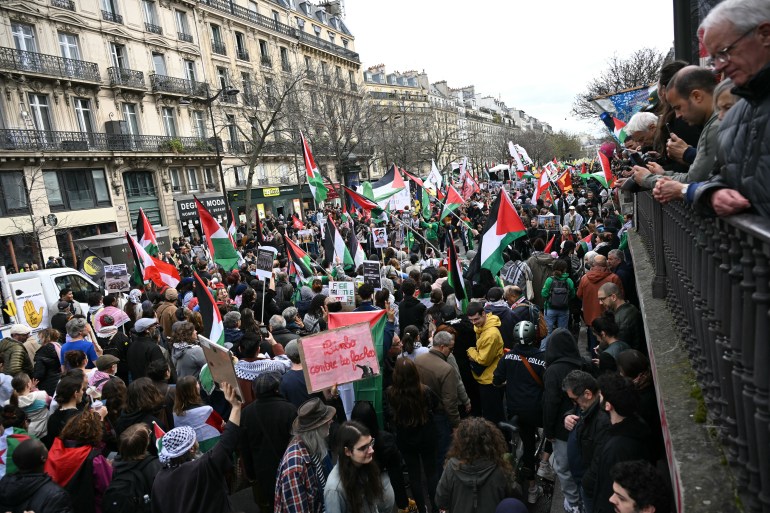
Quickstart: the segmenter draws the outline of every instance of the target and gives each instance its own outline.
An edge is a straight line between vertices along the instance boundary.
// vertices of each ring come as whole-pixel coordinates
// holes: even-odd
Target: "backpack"
[[[551,284],[549,302],[550,308],[561,310],[567,309],[569,305],[569,288],[566,280],[564,280],[553,278]]]
[[[147,457],[142,463],[122,473],[115,475],[104,493],[102,501],[102,513],[150,513],[151,509],[150,498],[151,486],[143,472],[144,467],[155,458]]]
[[[530,320],[537,328],[536,336],[538,340],[541,340],[547,336],[548,332],[548,328],[546,320],[544,315],[536,304],[530,302],[528,303]]]

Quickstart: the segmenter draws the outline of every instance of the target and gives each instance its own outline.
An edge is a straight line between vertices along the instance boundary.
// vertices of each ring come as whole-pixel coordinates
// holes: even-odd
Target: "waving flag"
[[[179,273],[174,265],[164,262],[150,255],[145,250],[127,231],[125,234],[129,247],[133,254],[135,263],[142,271],[141,275],[143,280],[151,280],[157,287],[161,288],[164,286],[175,288],[181,280]]]
[[[327,264],[333,262],[339,262],[345,267],[354,265],[354,261],[348,250],[344,239],[332,219],[331,215],[329,215],[325,227],[325,235],[323,240],[323,244],[325,255],[325,260]]]
[[[520,155],[512,141],[509,141],[508,145],[510,154],[516,162],[516,167],[518,171],[524,171],[525,169],[522,162]]]
[[[573,188],[572,183],[571,171],[567,169],[562,175],[557,178],[556,183],[559,188],[563,193],[567,194],[571,193]]]
[[[348,239],[348,243],[347,247],[348,249],[356,269],[366,260],[366,256],[361,245],[356,236],[354,227],[353,226],[349,232]]]
[[[304,224],[296,213],[292,213],[292,227],[298,230],[300,230],[304,229]]]
[[[404,174],[408,179],[413,181],[417,185],[421,187],[425,187],[425,185],[422,179],[409,173],[406,170],[402,170]]]
[[[327,197],[328,190],[324,184],[323,179],[319,171],[306,139],[302,133],[300,133],[305,166],[306,170],[307,181],[314,199],[318,203],[324,201]]]
[[[466,175],[467,175],[467,157],[463,157],[462,161],[460,162],[459,171],[459,182],[464,184]]]
[[[224,347],[225,343],[225,335],[222,317],[210,290],[205,284],[198,274],[194,273],[195,282],[194,285],[194,291],[195,295],[198,300],[199,310],[203,323],[203,329],[201,333],[204,337],[208,338],[211,342]],[[214,389],[215,384],[207,363],[202,368],[199,375],[199,380],[202,388],[210,394]]]
[[[431,214],[431,210],[430,197],[425,187],[421,187],[421,199],[422,215],[423,219],[428,220]]]
[[[627,137],[625,129],[626,123],[606,112],[605,112],[600,115],[600,119],[602,120],[614,137],[620,144],[624,143]]]
[[[598,150],[598,155],[602,170],[602,173],[596,173],[592,175],[599,181],[602,182],[605,188],[611,188],[614,180],[612,172],[609,158],[602,152]]]
[[[470,199],[473,194],[479,192],[480,188],[477,183],[473,178],[470,173],[466,173],[462,188],[462,197],[466,199]]]
[[[285,247],[289,261],[293,264],[297,274],[301,276],[303,280],[310,278],[313,274],[312,267],[312,263],[310,257],[294,242],[293,242],[285,232],[284,237]]]
[[[448,275],[447,280],[454,290],[456,300],[460,302],[463,314],[466,311],[469,298],[466,292],[463,278],[462,269],[457,255],[453,238],[450,231],[449,235],[449,244],[447,249],[448,267]]]
[[[451,214],[464,203],[464,200],[453,186],[449,185],[446,200],[439,219],[443,219]]]
[[[138,242],[147,253],[152,256],[157,257],[159,253],[157,238],[153,228],[151,224],[141,208],[140,208],[136,225],[136,238]]]
[[[348,196],[353,203],[361,209],[369,211],[380,208],[378,204],[362,195],[345,186],[342,186],[344,191],[348,194]]]
[[[593,234],[589,232],[589,235],[584,238],[580,240],[579,245],[583,247],[585,252],[591,251],[593,248],[593,241],[592,243]]]
[[[379,180],[371,184],[372,192],[372,199],[377,203],[382,205],[383,201],[402,191],[406,186],[406,185],[398,169],[395,165],[392,165],[386,174]]]
[[[514,146],[517,151],[521,156],[526,163],[531,165],[533,162],[526,150],[526,149],[521,146],[517,144]]]
[[[513,241],[527,234],[524,225],[504,189],[502,189],[497,198],[490,208],[490,212],[479,243],[478,251],[467,271],[466,276],[472,278],[477,275],[481,268],[486,268],[495,276],[504,265],[503,252]]]
[[[235,219],[235,216],[231,208],[229,208],[227,214],[227,223],[228,227],[227,232],[233,247],[237,249],[236,239],[237,235],[237,231]]]
[[[549,183],[548,170],[544,168],[541,174],[537,184],[533,195],[531,199],[531,204],[536,205],[538,199],[542,194],[548,190]]]
[[[425,182],[425,186],[438,192],[441,188],[443,180],[441,173],[437,167],[435,162],[433,159],[431,162],[431,170]]]
[[[166,432],[154,421],[152,421],[153,429],[153,435],[154,435],[157,453],[160,454],[162,447],[162,439]]]
[[[550,239],[544,249],[543,252],[547,254],[551,253],[555,239],[555,233]]]
[[[195,197],[198,214],[201,224],[211,256],[215,263],[223,267],[226,272],[238,267],[239,261],[241,257],[234,247],[228,235],[222,227],[213,217],[205,206]]]

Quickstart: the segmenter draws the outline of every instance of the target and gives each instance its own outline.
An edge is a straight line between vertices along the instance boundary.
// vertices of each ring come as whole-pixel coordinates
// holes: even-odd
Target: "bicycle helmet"
[[[520,321],[514,326],[513,337],[515,343],[530,346],[536,342],[536,327],[531,321]]]

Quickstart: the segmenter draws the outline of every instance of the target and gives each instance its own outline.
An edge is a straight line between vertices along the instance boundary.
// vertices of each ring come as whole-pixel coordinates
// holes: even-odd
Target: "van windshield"
[[[54,277],[55,284],[59,291],[69,288],[73,291],[73,295],[75,300],[82,303],[87,303],[88,295],[93,292],[98,292],[99,289],[77,274],[69,274],[65,275]]]

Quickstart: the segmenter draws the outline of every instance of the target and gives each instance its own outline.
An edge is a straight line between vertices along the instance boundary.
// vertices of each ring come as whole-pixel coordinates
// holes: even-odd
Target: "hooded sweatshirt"
[[[577,293],[577,297],[581,299],[583,304],[583,318],[588,327],[597,318],[601,316],[603,312],[603,308],[598,299],[598,289],[605,283],[611,282],[617,285],[622,293],[623,287],[620,278],[605,267],[593,267],[583,276],[580,282]]]
[[[457,458],[451,458],[446,465],[437,487],[435,496],[436,506],[440,509],[454,512],[473,513],[483,513],[495,511],[496,506],[511,492],[509,478],[502,469],[489,460],[479,460],[468,464],[462,463]]]
[[[206,359],[202,347],[198,345],[194,345],[183,342],[177,342],[172,345],[171,359],[176,369],[177,378],[191,375],[197,378],[202,368],[206,363]]]
[[[565,413],[571,410],[573,406],[572,402],[562,388],[563,380],[569,372],[583,368],[584,363],[580,355],[576,340],[567,329],[558,328],[551,334],[545,354],[546,368],[543,381],[544,381],[543,411],[544,417],[544,434],[546,438],[556,438],[563,441],[567,441],[568,433],[563,424],[563,417]]]
[[[45,391],[34,391],[24,395],[18,396],[18,405],[28,416],[30,423],[27,431],[32,435],[38,438],[43,438],[47,433],[47,423],[49,415],[48,405],[51,399]]]
[[[503,354],[503,340],[498,328],[501,326],[500,318],[493,314],[486,314],[486,323],[481,327],[473,327],[476,334],[476,346],[468,348],[467,353],[470,359],[481,365],[486,367],[483,372],[479,375],[474,372],[473,376],[479,384],[484,385],[492,384],[494,372]]]

